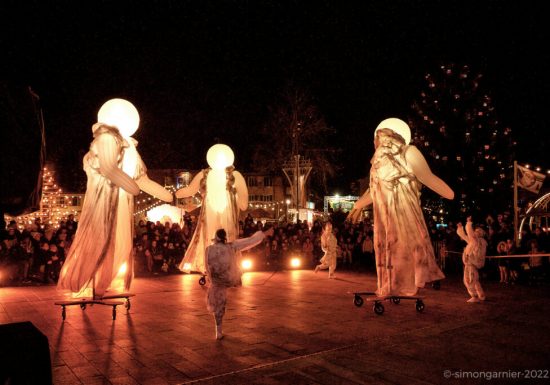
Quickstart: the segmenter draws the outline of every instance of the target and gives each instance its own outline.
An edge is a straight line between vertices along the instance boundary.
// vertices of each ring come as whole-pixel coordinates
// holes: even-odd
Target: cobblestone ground
[[[550,287],[504,286],[497,283],[483,282],[488,297],[484,303],[469,304],[464,286],[458,278],[444,279],[440,290],[422,289],[426,309],[421,313],[416,311],[414,301],[403,300],[399,305],[384,301],[385,312],[380,316],[375,314],[369,301],[358,307],[353,304],[353,292],[373,290],[377,281],[372,273],[338,272],[336,279],[328,280],[326,272],[287,271],[246,273],[242,288],[230,290],[224,326],[225,339],[215,341],[214,322],[205,307],[205,288],[199,285],[197,275],[175,275],[135,279],[130,311],[118,306],[116,321],[111,318],[112,307],[98,305],[88,306],[84,311],[78,306],[67,307],[66,321],[61,319],[61,308],[53,303],[62,299],[53,286],[0,288],[0,323],[30,321],[49,338],[54,384],[257,384],[363,384],[376,383],[421,384],[457,383],[487,383],[490,377],[494,383],[542,383],[550,381],[548,350],[550,343],[549,299]]]

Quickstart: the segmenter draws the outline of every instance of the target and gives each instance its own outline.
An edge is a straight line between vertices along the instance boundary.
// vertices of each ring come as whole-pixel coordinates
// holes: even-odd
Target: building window
[[[253,187],[259,186],[257,180],[255,176],[250,176],[248,177],[247,178],[247,185]]]
[[[272,178],[270,177],[265,177],[263,178],[264,186],[268,187],[266,186],[273,186]]]

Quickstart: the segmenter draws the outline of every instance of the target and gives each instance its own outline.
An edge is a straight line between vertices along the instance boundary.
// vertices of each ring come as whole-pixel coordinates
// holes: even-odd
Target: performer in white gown
[[[190,243],[183,259],[179,266],[180,270],[188,273],[193,271],[205,274],[205,250],[215,237],[215,232],[222,227],[227,232],[227,242],[233,242],[239,237],[239,210],[246,210],[248,206],[248,191],[245,180],[241,173],[235,170],[233,165],[234,159],[233,151],[225,144],[216,144],[207,151],[207,161],[210,167],[198,173],[187,187],[180,189],[176,192],[176,198],[188,197],[200,192],[202,199],[202,204],[196,228]]]
[[[122,99],[112,99],[103,105],[98,114],[98,121],[92,128],[94,139],[90,146],[89,152],[84,156],[83,167],[87,175],[87,188],[76,234],[61,271],[57,287],[61,290],[69,290],[79,296],[89,295],[93,285],[96,297],[101,297],[108,288],[114,291],[128,291],[133,277],[132,253],[134,196],[139,194],[140,189],[167,202],[174,200],[172,194],[161,186],[147,177],[146,168],[136,148],[137,142],[130,136],[137,130],[139,123],[139,114],[131,103]]]
[[[390,118],[381,122],[375,131],[375,152],[371,161],[370,180],[370,187],[354,206],[347,218],[357,222],[364,207],[373,204],[374,220],[374,242],[378,280],[377,296],[394,295],[416,295],[418,288],[424,287],[425,283],[443,279],[444,275],[436,263],[433,249],[420,204],[420,185],[425,185],[446,199],[454,199],[454,194],[447,184],[432,173],[424,157],[415,146],[409,145],[411,134],[408,125],[400,119]]]
[[[478,226],[474,231],[471,215],[469,216],[466,223],[465,230],[460,221],[457,225],[457,233],[467,244],[464,250],[462,259],[464,264],[464,270],[463,281],[471,298],[467,302],[472,303],[486,300],[484,291],[479,281],[479,275],[478,270],[484,266],[487,246],[487,242],[484,238],[484,230]]]
[[[238,265],[238,253],[245,250],[253,247],[263,241],[266,236],[272,236],[274,230],[271,228],[264,232],[258,231],[250,237],[238,239],[231,243],[227,243],[227,235],[224,229],[219,229],[215,234],[215,242],[206,248],[206,267],[207,273],[210,283],[207,294],[207,309],[214,314],[216,329],[216,338],[219,339],[223,338],[222,329],[222,323],[225,312],[226,304],[226,294],[227,288],[241,286],[241,280],[242,272]]]
[[[321,236],[321,247],[324,253],[324,255],[319,262],[321,262],[315,268],[314,272],[316,273],[320,270],[328,269],[329,271],[328,278],[335,278],[335,271],[337,264],[337,246],[338,248],[337,240],[333,232],[333,227],[331,222],[326,222],[324,226],[323,232]]]

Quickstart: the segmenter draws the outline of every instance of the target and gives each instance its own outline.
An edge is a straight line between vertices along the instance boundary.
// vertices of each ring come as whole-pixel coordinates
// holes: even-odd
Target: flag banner
[[[538,193],[541,188],[543,183],[546,176],[542,173],[536,172],[525,167],[517,165],[517,184],[518,186],[535,193]]]

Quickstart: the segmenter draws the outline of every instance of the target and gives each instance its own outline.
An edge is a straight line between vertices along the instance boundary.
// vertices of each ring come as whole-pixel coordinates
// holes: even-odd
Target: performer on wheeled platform
[[[406,296],[416,295],[418,288],[424,287],[425,283],[443,279],[444,275],[436,263],[433,249],[420,204],[420,189],[423,184],[446,199],[454,199],[454,193],[446,183],[432,173],[424,157],[416,147],[409,144],[411,137],[409,126],[402,120],[395,118],[390,118],[381,122],[375,130],[375,152],[371,160],[370,187],[355,204],[347,218],[353,222],[359,221],[363,207],[373,204],[374,220],[374,244],[376,259],[378,281],[376,295],[381,296],[395,295]]]

